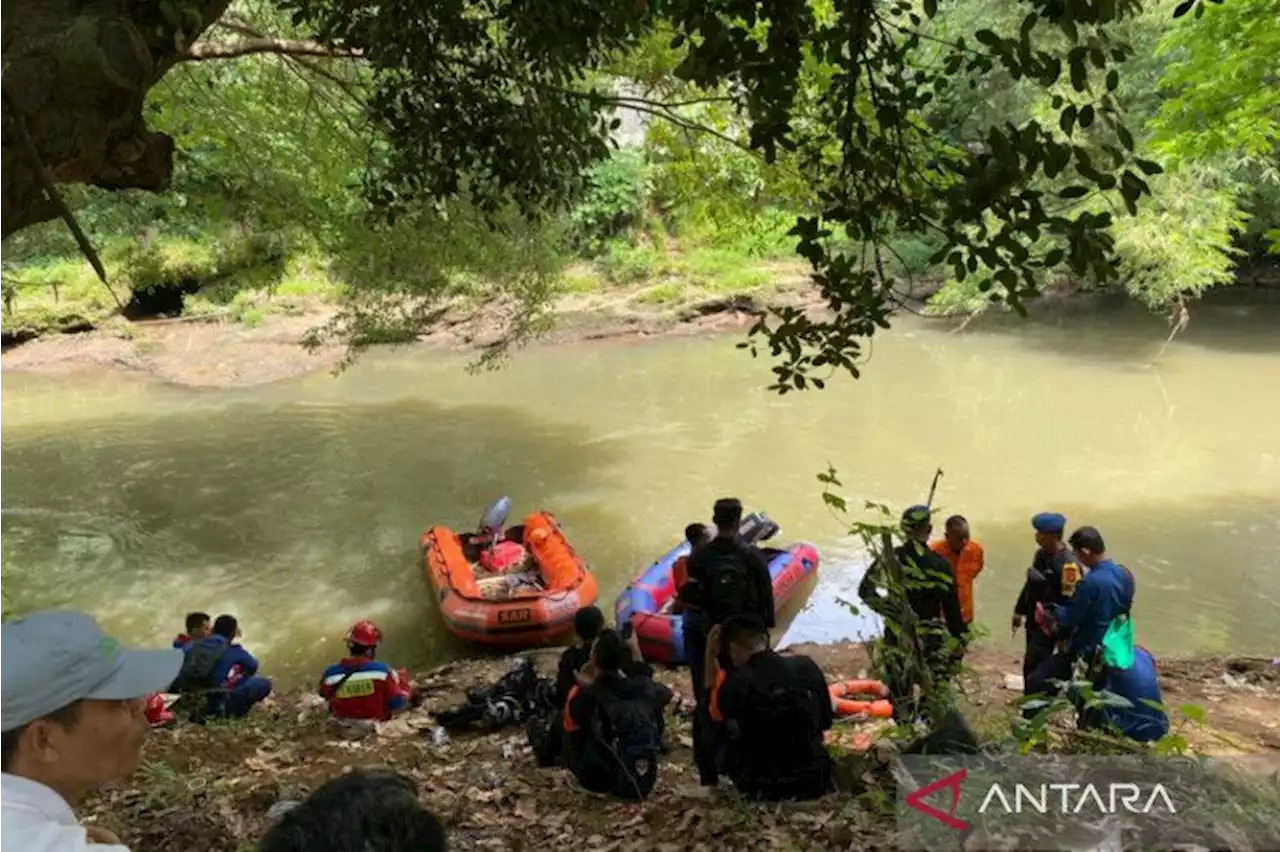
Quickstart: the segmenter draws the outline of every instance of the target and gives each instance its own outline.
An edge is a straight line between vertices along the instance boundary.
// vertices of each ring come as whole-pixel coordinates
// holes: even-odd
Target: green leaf
[[[1088,188],[1077,185],[1072,185],[1063,189],[1058,193],[1061,198],[1070,199],[1082,198],[1088,194]]]
[[[1074,89],[1078,92],[1082,92],[1086,90],[1088,77],[1085,62],[1081,61],[1072,62],[1070,67],[1071,83]]]
[[[822,497],[825,504],[838,512],[845,513],[848,509],[846,500],[841,496],[828,492],[823,492]]]
[[[1080,109],[1078,118],[1079,124],[1082,128],[1089,128],[1092,124],[1094,120],[1094,109],[1092,105],[1086,105]]]
[[[934,18],[937,12],[937,0],[924,0],[923,5],[923,9],[927,17],[931,19]]]
[[[1135,163],[1144,174],[1149,175],[1156,175],[1165,172],[1161,165],[1155,162],[1148,160],[1136,158]]]
[[[1063,133],[1068,136],[1072,135],[1077,116],[1077,108],[1074,104],[1062,111],[1059,121],[1060,127]]]
[[[1108,72],[1106,79],[1106,87],[1109,92],[1113,92],[1118,88],[1119,82],[1119,74],[1117,70],[1113,69]]]
[[[1199,725],[1205,724],[1207,717],[1205,709],[1201,706],[1189,703],[1179,704],[1177,709],[1180,714],[1191,721]]]

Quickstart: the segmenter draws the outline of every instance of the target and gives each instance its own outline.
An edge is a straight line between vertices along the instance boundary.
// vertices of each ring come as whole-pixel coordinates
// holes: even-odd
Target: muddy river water
[[[339,654],[344,629],[356,618],[376,618],[387,636],[384,658],[411,667],[440,661],[464,649],[444,631],[422,574],[416,538],[431,523],[472,526],[489,500],[508,493],[520,512],[550,508],[597,573],[607,607],[627,580],[675,542],[687,522],[707,518],[714,498],[733,494],[781,522],[784,537],[813,540],[823,556],[819,583],[785,631],[785,641],[855,637],[876,629],[840,602],[853,596],[866,560],[844,521],[826,510],[816,475],[834,464],[855,507],[870,499],[899,506],[922,500],[936,466],[945,470],[936,501],[944,513],[964,513],[989,555],[976,587],[976,611],[996,642],[1010,643],[1008,618],[1034,547],[1029,517],[1047,508],[1101,528],[1113,553],[1137,575],[1136,636],[1158,653],[1275,651],[1280,639],[1280,310],[1226,305],[1199,310],[1189,330],[1152,365],[1165,336],[1161,320],[1125,311],[1036,322],[974,324],[961,333],[908,317],[876,343],[862,380],[833,380],[827,390],[779,397],[765,390],[769,370],[720,337],[582,344],[529,350],[500,372],[470,375],[462,358],[417,349],[376,353],[336,378],[326,373],[253,389],[193,390],[121,376],[49,376],[9,372],[3,377],[3,586],[6,612],[60,604],[87,608],[129,641],[163,641],[179,630],[184,611],[235,612],[242,621],[245,645],[284,683],[301,684]]]

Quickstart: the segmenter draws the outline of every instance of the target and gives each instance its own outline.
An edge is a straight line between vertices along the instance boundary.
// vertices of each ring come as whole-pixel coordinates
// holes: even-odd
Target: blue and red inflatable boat
[[[687,659],[682,615],[670,612],[676,593],[673,572],[675,561],[690,553],[690,544],[686,540],[670,550],[628,586],[620,595],[615,604],[616,624],[622,625],[631,620],[646,661],[675,665],[687,664]],[[780,612],[798,590],[819,570],[819,556],[815,546],[805,542],[798,542],[785,549],[761,549],[769,561],[776,610]]]

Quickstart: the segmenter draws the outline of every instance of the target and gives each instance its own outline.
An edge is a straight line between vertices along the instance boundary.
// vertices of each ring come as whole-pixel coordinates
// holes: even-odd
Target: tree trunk
[[[18,122],[24,122],[37,156],[55,183],[83,183],[113,189],[167,190],[172,173],[173,139],[146,127],[141,111],[148,92],[228,6],[231,0],[162,0],[152,3],[111,0],[87,3],[76,0],[6,0],[0,45],[4,58],[3,84],[5,107],[2,122],[2,235],[57,217],[58,211],[43,190],[35,157],[23,142]]]

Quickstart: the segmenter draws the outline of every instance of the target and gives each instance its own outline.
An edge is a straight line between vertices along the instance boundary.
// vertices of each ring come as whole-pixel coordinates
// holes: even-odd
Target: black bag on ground
[[[650,703],[638,698],[618,698],[600,689],[599,709],[593,722],[592,743],[603,751],[602,757],[609,767],[610,793],[624,799],[642,799],[650,793],[656,781],[661,738],[654,709]]]
[[[563,718],[561,712],[544,712],[530,716],[526,722],[526,735],[537,764],[540,768],[549,768],[556,764],[561,754]]]
[[[512,724],[521,724],[529,717],[549,710],[553,707],[555,684],[547,678],[539,677],[533,662],[525,658],[514,668],[500,677],[495,683],[487,687],[471,687],[466,690],[466,702],[435,714],[437,722],[448,731],[457,732],[471,729],[495,731]]]

